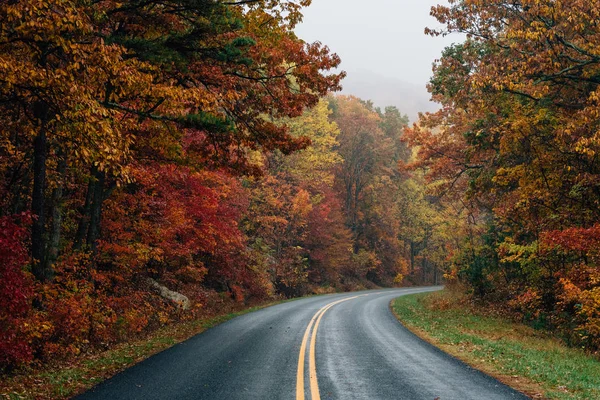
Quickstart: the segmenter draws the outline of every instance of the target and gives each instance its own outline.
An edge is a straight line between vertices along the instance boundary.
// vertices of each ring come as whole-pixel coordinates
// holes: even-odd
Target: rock
[[[180,293],[171,290],[157,282],[152,278],[148,278],[148,284],[159,292],[160,296],[176,303],[184,310],[190,309],[190,300],[184,295]]]

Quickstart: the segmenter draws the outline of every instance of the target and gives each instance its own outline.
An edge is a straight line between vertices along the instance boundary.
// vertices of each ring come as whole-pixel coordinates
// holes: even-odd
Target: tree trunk
[[[79,250],[82,248],[90,220],[91,206],[93,198],[95,186],[95,182],[94,177],[96,173],[96,167],[93,167],[91,173],[92,176],[89,181],[87,189],[85,202],[82,210],[74,243],[74,249]]]
[[[64,183],[63,181],[66,169],[66,160],[59,155],[58,168],[57,170],[59,181],[56,188],[52,191],[52,210],[51,214],[52,218],[52,223],[50,231],[50,237],[48,241],[48,253],[46,263],[48,268],[53,269],[53,265],[58,258],[63,216],[63,206],[62,202],[63,198],[63,191]]]
[[[32,244],[32,272],[36,279],[43,282],[52,279],[52,270],[47,267],[45,260],[46,245],[45,232],[45,199],[46,173],[46,163],[48,147],[47,132],[47,126],[49,110],[47,103],[40,101],[35,103],[34,108],[34,114],[40,125],[39,133],[34,140],[33,181],[33,185],[31,209],[32,213],[35,217],[32,227],[31,246]]]
[[[411,239],[410,244],[410,273],[412,276],[414,272],[415,254],[415,244]]]
[[[97,241],[100,235],[100,228],[102,205],[104,198],[104,192],[105,174],[96,170],[94,178],[95,180],[90,213],[90,219],[87,237],[87,243],[94,254],[97,248]]]

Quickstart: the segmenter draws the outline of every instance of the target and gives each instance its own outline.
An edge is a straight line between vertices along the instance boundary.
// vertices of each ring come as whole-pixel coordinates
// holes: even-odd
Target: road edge
[[[0,385],[0,398],[17,399],[50,399],[55,400],[70,399],[87,391],[127,369],[151,357],[210,329],[237,317],[281,304],[315,296],[315,295],[272,301],[247,307],[241,309],[212,316],[189,321],[181,321],[158,329],[147,336],[140,339],[122,343],[102,352],[95,352],[74,361],[67,360],[38,369],[29,369],[20,374],[10,377]],[[123,359],[124,362],[106,360]]]
[[[421,340],[435,347],[449,356],[456,359],[472,368],[497,380],[509,387],[519,392],[532,399],[541,400],[549,400],[542,395],[543,391],[542,387],[534,381],[522,376],[518,376],[518,380],[515,380],[515,375],[508,375],[500,373],[487,363],[475,363],[465,358],[461,352],[457,350],[456,346],[448,345],[440,342],[423,329],[408,324],[398,315],[394,309],[393,304],[401,295],[390,300],[388,307],[391,312],[400,324],[406,329]]]

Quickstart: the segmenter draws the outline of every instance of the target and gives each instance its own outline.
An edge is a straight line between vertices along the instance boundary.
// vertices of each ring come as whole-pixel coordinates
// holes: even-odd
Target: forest
[[[138,1],[58,1],[1,2],[0,16],[0,112],[2,119],[0,154],[0,364],[3,371],[106,348],[148,333],[163,325],[219,311],[225,302],[252,304],[273,299],[406,283],[441,282],[440,263],[444,257],[435,204],[421,186],[419,174],[402,173],[396,165],[408,162],[412,153],[401,139],[409,120],[394,107],[376,108],[371,102],[348,96],[334,96],[345,73],[333,71],[341,60],[321,43],[307,44],[291,31],[301,17],[300,6],[310,3],[268,0],[225,3],[208,0]]]
[[[439,112],[423,116],[419,124],[405,132],[410,142],[418,147],[418,158],[408,167],[423,170],[431,191],[461,210],[467,225],[445,271],[449,279],[463,286],[472,297],[486,305],[560,337],[570,344],[594,352],[600,348],[600,161],[598,156],[600,148],[600,9],[597,3],[574,0],[542,1],[496,1],[464,0],[433,8],[432,13],[444,28],[427,31],[434,36],[459,32],[467,37],[464,42],[447,48],[435,65],[429,88],[433,97],[442,107]]]
[[[310,0],[140,0],[128,1],[30,0],[0,2],[0,285],[0,373],[104,349],[177,322],[219,312],[225,303],[256,304],[274,299],[378,287],[442,284],[467,292],[475,302],[564,337],[570,344],[592,350],[600,349],[600,163],[598,159],[600,102],[600,8],[582,0],[510,1],[455,0],[431,11],[444,28],[427,31],[433,36],[459,32],[467,39],[446,49],[434,66],[429,91],[442,108],[412,124],[395,106],[377,107],[369,100],[339,94],[345,73],[339,71],[340,58],[321,42],[306,43],[293,32]]]

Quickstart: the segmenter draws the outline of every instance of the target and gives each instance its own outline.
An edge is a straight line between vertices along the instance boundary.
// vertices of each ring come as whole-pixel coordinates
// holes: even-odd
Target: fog
[[[313,0],[313,4],[304,10],[304,21],[296,29],[297,35],[308,42],[321,41],[342,58],[341,68],[349,73],[343,84],[345,93],[374,100],[377,105],[396,105],[414,121],[417,111],[427,111],[435,109],[436,105],[428,102],[429,96],[425,87],[432,73],[431,69],[433,61],[440,57],[442,50],[451,43],[463,41],[461,36],[433,37],[424,34],[425,27],[435,28],[440,26],[434,18],[429,15],[431,6],[445,2],[438,0]]]

